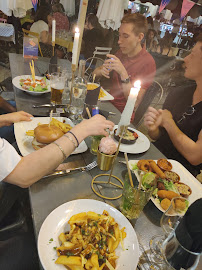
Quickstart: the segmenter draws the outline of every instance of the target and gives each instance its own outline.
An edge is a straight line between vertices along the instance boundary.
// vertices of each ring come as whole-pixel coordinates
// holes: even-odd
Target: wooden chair
[[[142,101],[138,107],[135,113],[135,118],[133,122],[133,124],[136,128],[142,123],[144,116],[144,115],[147,110],[149,106],[156,107],[160,102],[163,96],[164,92],[162,85],[157,81],[153,81],[152,85],[149,88],[146,92],[144,96]]]
[[[32,32],[28,30],[24,29],[22,29],[22,30],[24,34],[24,36],[36,37],[38,40],[38,46],[41,56],[43,57],[42,51],[40,45],[40,35],[38,33]]]
[[[111,52],[112,48],[106,47],[95,47],[95,51],[93,53],[93,57],[100,57],[100,55],[102,59],[102,56],[105,56]]]

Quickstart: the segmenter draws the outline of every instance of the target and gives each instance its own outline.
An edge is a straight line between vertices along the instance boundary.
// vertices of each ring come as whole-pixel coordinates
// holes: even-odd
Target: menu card
[[[28,58],[37,59],[38,57],[38,38],[34,37],[24,37],[23,40],[23,56],[24,58]]]

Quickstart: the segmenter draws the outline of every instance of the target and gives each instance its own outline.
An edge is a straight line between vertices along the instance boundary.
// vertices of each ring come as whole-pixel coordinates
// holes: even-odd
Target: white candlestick
[[[80,35],[78,26],[75,30],[74,41],[72,53],[72,63],[73,65],[77,65],[77,56],[78,52],[79,40]]]
[[[135,87],[131,88],[129,96],[127,102],[123,111],[121,115],[121,118],[119,124],[118,123],[117,135],[119,135],[120,131],[120,127],[123,126],[128,126],[130,123],[131,119],[135,104],[139,91],[141,87],[141,83],[138,79],[134,84],[134,86]]]
[[[56,24],[56,20],[52,20],[52,43],[55,43],[55,38]]]

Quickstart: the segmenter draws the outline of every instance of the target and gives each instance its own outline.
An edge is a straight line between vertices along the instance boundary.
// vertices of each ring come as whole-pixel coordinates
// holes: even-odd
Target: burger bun
[[[34,133],[35,139],[38,143],[47,144],[51,143],[64,135],[64,134],[61,129],[56,126],[47,124],[43,124],[38,126],[34,129]]]

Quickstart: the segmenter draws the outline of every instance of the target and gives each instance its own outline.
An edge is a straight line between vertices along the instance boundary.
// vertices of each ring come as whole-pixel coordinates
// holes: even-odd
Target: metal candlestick
[[[52,42],[52,46],[53,52],[52,53],[54,57],[55,51],[55,42]]]
[[[103,184],[110,185],[116,187],[120,189],[123,189],[124,184],[123,183],[117,176],[112,175],[116,159],[118,155],[120,146],[122,139],[125,134],[127,130],[128,126],[121,126],[120,129],[121,130],[120,137],[116,153],[115,154],[111,169],[110,174],[100,174],[94,177],[91,183],[92,190],[100,197],[106,199],[110,200],[114,200],[119,198],[123,195],[122,194],[116,197],[107,197],[103,195],[94,189],[94,184]],[[102,176],[109,176],[108,181],[94,181],[98,178]],[[121,185],[113,183],[111,180],[111,178],[115,178]]]

